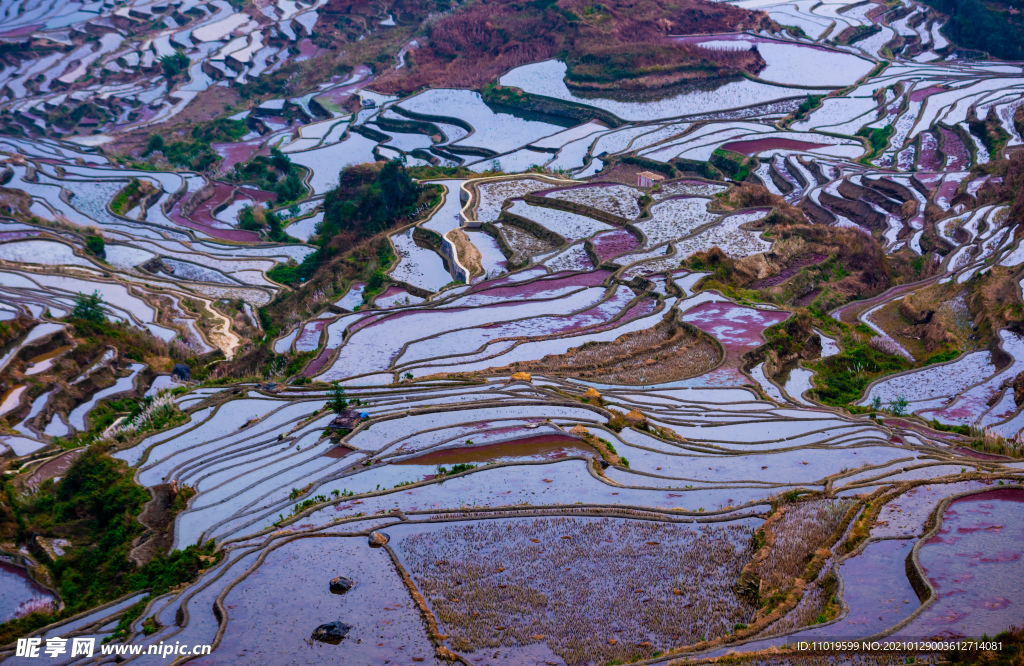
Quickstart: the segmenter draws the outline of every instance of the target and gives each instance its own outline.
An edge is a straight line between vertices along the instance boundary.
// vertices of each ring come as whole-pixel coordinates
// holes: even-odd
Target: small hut
[[[363,419],[360,413],[351,410],[347,410],[338,414],[329,424],[329,429],[337,431],[349,431],[354,430]]]
[[[644,188],[649,188],[662,181],[666,178],[665,177],[654,172],[648,171],[642,171],[637,174],[638,182],[638,186]]]

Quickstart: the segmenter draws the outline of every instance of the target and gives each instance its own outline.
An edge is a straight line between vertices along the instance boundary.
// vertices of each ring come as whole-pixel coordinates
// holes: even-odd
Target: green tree
[[[165,148],[165,143],[161,135],[153,133],[150,137],[143,155],[144,157],[153,152],[163,152]]]
[[[71,316],[74,318],[98,323],[106,321],[106,317],[103,308],[103,301],[101,296],[98,291],[94,291],[90,296],[80,292],[75,299],[75,304]]]
[[[105,243],[102,237],[95,235],[86,236],[85,250],[90,253],[102,259],[105,258]]]
[[[189,67],[190,62],[189,58],[179,51],[171,55],[166,55],[160,58],[160,63],[167,78],[173,78]]]
[[[327,406],[334,412],[339,414],[345,411],[349,404],[343,387],[335,380],[328,394],[328,401]]]

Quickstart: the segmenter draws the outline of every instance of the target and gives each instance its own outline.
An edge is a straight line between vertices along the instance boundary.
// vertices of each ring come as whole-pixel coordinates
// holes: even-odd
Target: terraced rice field
[[[222,161],[195,171],[121,152],[121,140],[191,117],[194,103],[324,55],[316,32],[336,26],[331,3],[270,2],[238,10],[227,3],[53,3],[0,2],[0,41],[50,46],[0,57],[0,353],[0,455],[26,494],[51,486],[73,462],[61,448],[110,417],[95,437],[153,498],[169,487],[194,490],[165,533],[167,550],[210,542],[223,556],[187,584],[144,597],[137,595],[38,630],[38,636],[95,637],[141,646],[173,641],[214,647],[195,664],[352,663],[593,664],[712,659],[729,651],[756,653],[749,663],[783,663],[760,652],[799,638],[991,637],[1022,618],[1021,524],[1024,340],[1015,309],[986,329],[974,321],[979,301],[950,297],[935,317],[954,322],[959,353],[924,364],[926,329],[910,343],[894,329],[912,296],[940,285],[966,289],[995,274],[1009,287],[984,301],[1020,305],[1024,252],[1010,207],[993,199],[1003,177],[979,168],[1021,147],[1022,64],[975,58],[945,40],[942,16],[914,0],[856,5],[738,0],[736,5],[768,12],[779,31],[677,38],[697,48],[757,50],[767,65],[755,76],[641,95],[581,93],[565,83],[567,64],[553,59],[512,66],[497,83],[571,108],[575,116],[524,112],[491,103],[477,90],[432,87],[406,98],[374,92],[370,67],[324,78],[308,95],[254,99],[231,117],[245,123],[246,135],[210,146]],[[778,359],[762,349],[820,293],[810,284],[800,300],[759,303],[719,282],[718,266],[690,262],[697,253],[755,273],[787,239],[767,230],[772,206],[729,203],[741,179],[802,210],[811,225],[872,237],[884,256],[922,267],[922,278],[872,292],[827,314],[870,336],[872,347],[916,369],[871,376],[846,408],[821,404],[813,362],[836,357],[853,379],[872,371],[824,326],[817,354]],[[445,189],[437,204],[379,233],[381,271],[308,289],[279,275],[312,254],[341,168],[393,157],[411,167],[467,167],[459,171],[411,171]],[[34,568],[44,550],[3,547],[0,622],[57,607],[57,595]],[[273,148],[302,168],[304,192],[293,205],[279,206],[275,194],[230,180],[231,169]],[[84,294],[100,296],[97,316],[149,341],[145,356],[91,343],[70,330]],[[167,430],[145,431],[150,414],[107,413],[118,399],[147,395],[180,418]],[[240,223],[247,205],[273,210],[288,221],[279,237]],[[826,254],[791,271],[757,274],[771,288],[812,275]],[[51,113],[70,103],[93,103],[92,115],[46,129]],[[341,387],[351,402],[348,425],[334,429],[328,400]],[[203,377],[172,381],[171,370],[182,359],[205,359]],[[310,295],[273,328],[266,312],[295,293]],[[372,7],[373,31],[403,27],[401,12]],[[338,641],[314,641],[314,630],[335,621],[350,627]],[[121,210],[126,189],[144,180],[150,195]],[[0,659],[27,664],[12,645],[0,648]],[[343,595],[330,590],[336,575],[355,582]],[[175,76],[162,63],[176,54],[184,60]],[[1002,454],[968,448],[976,442],[997,443]],[[418,47],[406,41],[396,68]],[[130,663],[164,663],[144,654]]]

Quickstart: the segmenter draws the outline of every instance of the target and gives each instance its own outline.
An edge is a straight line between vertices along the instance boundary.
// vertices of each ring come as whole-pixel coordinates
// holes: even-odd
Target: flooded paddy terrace
[[[173,398],[189,420],[116,450],[141,485],[187,484],[198,492],[174,523],[174,548],[213,539],[227,556],[192,585],[154,598],[130,625],[126,642],[210,642],[215,652],[195,663],[442,662],[452,654],[476,663],[663,661],[778,644],[791,636],[992,635],[1019,616],[1024,590],[991,581],[1018,579],[1020,462],[975,453],[911,417],[874,420],[825,408],[814,401],[812,371],[797,365],[777,384],[743,356],[763,344],[765,331],[793,315],[699,289],[704,274],[683,261],[716,247],[735,261],[765,253],[773,242],[758,228],[768,209],[723,210],[716,199],[730,184],[689,175],[651,189],[601,176],[604,165],[626,155],[666,165],[709,160],[718,148],[760,159],[749,178],[807,210],[814,223],[878,232],[886,252],[923,256],[926,231],[952,246],[936,277],[960,284],[994,268],[1019,271],[1024,256],[1000,207],[976,205],[989,176],[970,169],[992,159],[973,119],[988,117],[1017,148],[1024,81],[1020,64],[961,59],[941,34],[941,17],[911,1],[900,18],[827,3],[809,6],[756,1],[782,26],[800,26],[803,35],[723,35],[706,42],[758,49],[769,66],[756,78],[677,90],[643,99],[578,94],[564,85],[565,63],[546,61],[512,69],[500,84],[612,115],[622,122],[553,122],[492,108],[474,91],[441,89],[401,99],[362,91],[373,82],[368,70],[326,83],[315,98],[330,116],[282,121],[266,106],[268,133],[216,148],[234,163],[276,144],[310,172],[292,243],[270,243],[236,226],[238,209],[268,193],[239,190],[210,175],[125,169],[94,149],[117,132],[174,117],[201,87],[258,74],[296,54],[264,41],[264,20],[238,23],[221,4],[191,6],[210,19],[177,42],[190,60],[188,80],[173,86],[141,79],[122,98],[150,95],[146,114],[108,120],[97,134],[55,139],[0,135],[5,183],[44,225],[0,218],[0,317],[34,320],[0,355],[24,377],[47,373],[72,344],[33,347],[59,333],[78,293],[101,292],[107,315],[168,341],[235,356],[241,345],[235,322],[215,305],[238,299],[258,309],[284,290],[266,275],[274,265],[307,257],[321,201],[342,167],[392,155],[485,172],[497,163],[507,175],[442,181],[446,198],[432,215],[390,235],[397,260],[388,270],[389,288],[367,299],[363,283],[340,285],[318,311],[300,312],[272,344],[276,353],[309,353],[303,378],[343,384],[366,418],[346,434],[327,432],[326,385],[202,387]],[[1009,386],[1024,355],[1017,332],[997,330],[1000,353],[973,349],[954,360],[876,380],[856,402],[907,400],[907,412],[947,426],[972,426],[1013,438],[1024,428],[1024,415]],[[12,459],[46,448],[57,434],[84,427],[97,401],[153,382],[140,361],[63,413],[46,412],[51,396],[5,392],[4,412],[18,415],[0,439]],[[30,117],[32,105],[54,103],[48,81],[84,76],[95,63],[131,68],[133,42],[93,41],[81,74],[64,61],[0,72],[0,106]],[[263,9],[268,23],[308,52],[319,7],[279,3]],[[119,216],[109,204],[134,177],[151,183],[158,194],[149,205]],[[833,314],[886,332],[884,311],[912,289]],[[386,129],[412,113],[443,130],[438,139]],[[10,29],[58,30],[71,14],[36,20],[15,10]],[[67,633],[96,636],[122,608],[88,617]],[[4,604],[14,610],[34,593],[6,572]],[[337,645],[310,640],[316,627],[336,621],[351,627]],[[870,152],[857,131],[892,126],[887,144]],[[108,242],[104,263],[86,251],[85,230],[95,230]],[[779,123],[811,95],[831,94],[797,120]],[[846,45],[834,42],[841,30],[870,26],[869,36]],[[378,105],[349,115],[342,107],[356,93]],[[463,233],[479,258],[474,268],[453,233]],[[342,596],[329,591],[335,575],[355,581]],[[839,342],[823,336],[823,356],[841,353]],[[151,61],[168,45],[158,41],[141,50]],[[111,92],[97,80],[81,88],[93,96]],[[510,174],[536,165],[559,175]],[[419,242],[421,231],[442,237],[438,245]],[[308,99],[270,100],[301,109]]]

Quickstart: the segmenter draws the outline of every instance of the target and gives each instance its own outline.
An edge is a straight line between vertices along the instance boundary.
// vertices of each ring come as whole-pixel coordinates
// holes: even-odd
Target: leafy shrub
[[[103,309],[103,301],[101,296],[98,291],[94,291],[90,296],[80,292],[75,299],[75,303],[70,317],[74,318],[97,323],[106,321],[106,316]]]
[[[85,249],[89,253],[102,259],[105,259],[105,244],[104,240],[101,236],[91,235],[86,237]]]

